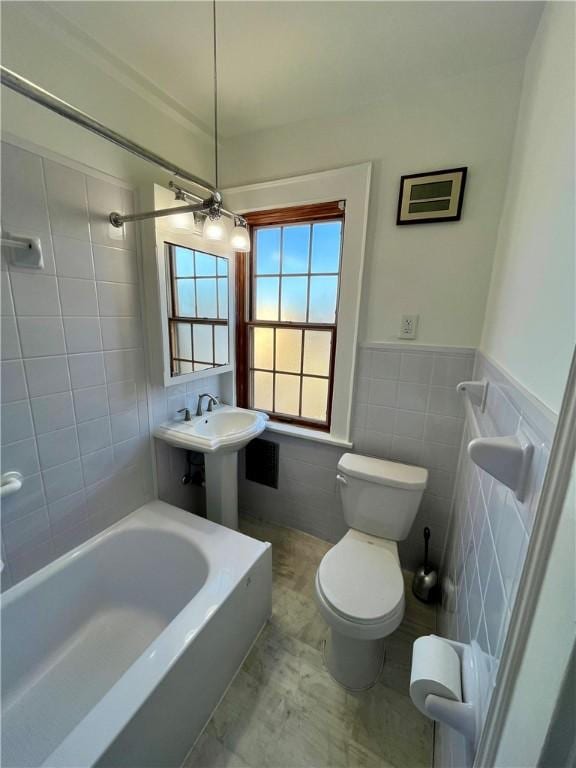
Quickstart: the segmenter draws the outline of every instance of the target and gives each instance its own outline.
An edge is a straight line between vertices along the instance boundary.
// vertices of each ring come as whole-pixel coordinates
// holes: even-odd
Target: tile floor
[[[273,526],[243,517],[240,528],[245,534],[273,543],[273,614],[185,764],[185,768],[258,768],[352,766],[366,768],[415,768],[433,766],[433,724],[414,708],[408,694],[412,642],[416,637],[435,631],[435,610],[416,602],[408,589],[405,621],[389,639],[383,677],[371,690],[356,694],[349,693],[333,681],[323,667],[321,648],[327,629],[314,601],[314,575],[321,558],[331,545],[324,541],[294,530]]]

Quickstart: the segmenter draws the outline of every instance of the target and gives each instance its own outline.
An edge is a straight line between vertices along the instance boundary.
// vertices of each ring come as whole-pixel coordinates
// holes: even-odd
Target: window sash
[[[310,296],[313,278],[331,277],[337,279],[334,314],[334,322],[325,325],[337,325],[338,309],[340,294],[340,282],[342,262],[343,220],[342,212],[338,211],[339,216],[329,216],[307,219],[298,219],[253,225],[251,231],[252,250],[249,255],[250,286],[249,295],[248,317],[251,322],[271,322],[267,320],[258,320],[256,316],[257,290],[257,279],[278,279],[277,322],[286,323],[292,323],[309,322],[310,310]],[[337,271],[317,272],[312,271],[313,225],[328,223],[332,221],[341,221],[342,227]],[[307,224],[310,228],[310,232],[308,246],[307,271],[295,272],[283,272],[284,228],[297,224]],[[257,259],[257,230],[280,228],[280,247],[279,270],[273,273],[257,273],[256,269]],[[306,293],[305,320],[291,321],[282,319],[282,312],[283,280],[290,280],[294,278],[306,278]]]
[[[261,276],[278,278],[280,283],[281,277],[308,277],[306,312],[308,317],[309,307],[310,277],[338,277],[335,318],[334,323],[326,323],[280,320],[280,302],[278,308],[278,320],[255,320],[255,300],[256,259],[255,246],[249,254],[236,253],[236,300],[237,318],[236,341],[237,371],[237,400],[240,406],[253,407],[254,372],[272,373],[275,383],[275,374],[299,376],[299,415],[301,411],[302,378],[322,379],[328,382],[327,406],[326,420],[321,421],[265,410],[273,420],[326,431],[330,430],[332,418],[332,407],[337,336],[337,322],[341,283],[344,230],[344,206],[340,201],[335,202],[298,206],[277,210],[264,210],[246,214],[251,233],[252,243],[256,245],[255,230],[271,227],[282,227],[292,224],[313,224],[338,220],[342,222],[338,272],[312,272],[312,259],[309,251],[308,272],[282,274],[281,265],[278,272]],[[299,373],[272,369],[260,369],[253,366],[253,346],[252,337],[254,328],[262,328],[329,331],[330,335],[329,374],[325,377],[314,374],[304,374],[302,364]],[[304,355],[304,347],[302,343],[300,355]],[[273,364],[277,364],[274,353]]]
[[[272,375],[272,409],[259,408],[278,421],[329,430],[331,421],[331,412],[337,329],[335,324],[279,323],[270,323],[263,321],[245,323],[248,335],[248,363],[247,367],[249,407],[254,407],[254,372],[268,373]],[[330,349],[327,374],[308,373],[304,369],[305,339],[305,331],[323,331],[330,335]],[[284,329],[296,330],[301,332],[300,350],[300,363],[298,371],[286,370],[277,366],[276,356],[276,331]],[[302,415],[303,388],[305,379],[314,379],[327,381],[326,418],[321,420]],[[276,375],[292,376],[299,379],[298,389],[299,393],[298,414],[288,414],[276,409]],[[255,365],[254,358],[254,335],[252,331],[256,328],[274,329],[272,355],[272,368],[266,368]]]
[[[168,297],[168,334],[170,357],[170,368],[171,376],[182,375],[178,369],[180,363],[188,363],[192,368],[192,373],[210,368],[215,369],[230,365],[230,340],[227,332],[226,337],[226,344],[228,360],[226,363],[216,362],[217,350],[216,327],[228,327],[229,300],[226,301],[226,317],[221,317],[220,296],[218,279],[229,281],[228,265],[225,273],[221,274],[217,265],[215,275],[196,275],[196,268],[193,275],[185,275],[177,276],[176,271],[176,249],[181,248],[194,252],[194,262],[197,249],[165,242],[167,256],[169,288]],[[216,287],[216,317],[208,317],[193,315],[180,315],[177,285],[181,280],[194,280],[194,304],[196,311],[198,307],[198,295],[197,286],[199,281],[206,280],[214,280]],[[211,328],[211,338],[212,360],[197,359],[195,353],[194,326],[206,326]],[[184,325],[189,326],[191,357],[179,354],[178,335],[178,327]],[[206,254],[216,260],[225,258],[212,254]]]
[[[227,321],[217,320],[209,320],[198,318],[186,318],[168,317],[169,329],[170,355],[171,363],[171,372],[173,376],[176,373],[174,364],[178,362],[184,362],[192,364],[193,372],[196,370],[196,366],[208,366],[215,369],[221,367],[229,365],[229,362],[223,363],[216,362],[216,338],[215,331],[216,327],[227,326]],[[199,325],[211,327],[212,341],[212,361],[196,358],[194,347],[194,326],[201,326]],[[175,352],[178,348],[177,333],[178,326],[184,324],[190,326],[191,357],[186,357]],[[228,358],[230,353],[228,344]],[[204,370],[204,368],[198,368],[198,370]]]

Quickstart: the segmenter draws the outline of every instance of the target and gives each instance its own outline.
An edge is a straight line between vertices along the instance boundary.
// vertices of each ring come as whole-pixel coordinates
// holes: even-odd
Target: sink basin
[[[213,412],[207,412],[202,416],[193,418],[187,422],[181,420],[164,423],[154,430],[154,436],[174,446],[205,453],[238,451],[265,429],[268,416],[263,413],[230,406],[221,406]]]
[[[205,454],[206,507],[208,519],[234,529],[238,528],[238,485],[237,481],[238,451],[263,432],[268,418],[267,414],[230,406],[220,406],[216,410],[194,418],[187,422],[182,420],[167,422],[154,429],[154,436],[175,447],[196,451]]]

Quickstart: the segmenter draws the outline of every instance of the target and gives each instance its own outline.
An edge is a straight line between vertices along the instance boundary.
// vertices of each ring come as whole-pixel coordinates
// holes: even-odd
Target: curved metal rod
[[[7,68],[0,65],[0,73],[1,83],[12,90],[28,98],[103,138],[111,142],[146,161],[154,164],[166,172],[192,183],[212,193],[216,192],[215,187],[208,182],[143,147],[104,125],[89,115]]]
[[[178,214],[182,214],[207,211],[209,209],[204,201],[199,203],[186,205],[182,206],[167,208],[144,212],[124,215],[115,211],[110,214],[109,219],[111,224],[115,227],[120,228],[126,223],[144,220],[151,218],[158,218]],[[211,203],[211,198],[206,202]]]
[[[161,209],[126,215],[113,211],[109,216],[110,223],[117,228],[122,227],[125,223],[169,216],[177,214],[198,213],[217,216],[222,215],[226,216],[234,220],[234,222],[239,221],[245,225],[246,221],[243,217],[233,212],[226,209],[221,206],[221,196],[216,192],[212,197],[197,203],[192,203],[181,206]],[[177,197],[178,200],[187,200],[196,196],[186,192],[185,196]]]

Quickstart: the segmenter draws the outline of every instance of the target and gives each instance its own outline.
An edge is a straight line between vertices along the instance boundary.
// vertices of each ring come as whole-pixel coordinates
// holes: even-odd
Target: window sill
[[[266,430],[277,433],[330,445],[335,447],[339,447],[349,449],[353,448],[353,443],[344,439],[333,436],[328,433],[295,425],[279,422],[268,421],[266,425]]]

